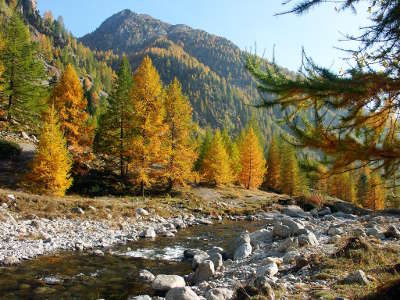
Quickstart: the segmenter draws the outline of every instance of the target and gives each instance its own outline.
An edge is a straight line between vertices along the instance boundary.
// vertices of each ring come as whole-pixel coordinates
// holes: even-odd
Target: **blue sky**
[[[253,48],[256,42],[258,55],[265,51],[265,58],[271,59],[273,46],[276,45],[276,59],[277,63],[292,70],[297,70],[301,62],[301,49],[304,45],[307,54],[313,58],[316,63],[337,70],[342,67],[346,68],[346,64],[341,60],[346,54],[333,47],[348,48],[355,45],[348,42],[339,42],[343,37],[342,33],[357,33],[359,27],[366,24],[367,8],[364,4],[355,15],[349,11],[344,13],[337,13],[332,5],[323,5],[300,17],[294,15],[274,16],[275,13],[284,10],[286,6],[281,6],[282,0],[137,0],[38,0],[38,6],[41,13],[47,10],[51,10],[55,17],[62,15],[66,26],[74,35],[79,37],[96,29],[104,20],[120,10],[128,8],[138,13],[145,13],[166,22],[173,24],[185,24],[229,39],[243,49]]]

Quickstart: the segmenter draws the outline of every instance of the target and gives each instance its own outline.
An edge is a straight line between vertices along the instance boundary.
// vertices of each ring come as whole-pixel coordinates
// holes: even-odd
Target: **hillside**
[[[260,98],[256,88],[256,84],[245,68],[246,54],[230,41],[224,38],[216,36],[200,30],[196,30],[184,25],[172,25],[153,18],[147,15],[139,15],[127,9],[112,16],[101,24],[97,30],[78,39],[93,50],[110,51],[120,55],[124,53],[129,57],[133,67],[137,67],[144,55],[149,55],[160,73],[164,83],[168,83],[176,76],[182,82],[185,93],[189,95],[194,111],[194,116],[202,126],[210,125],[214,127],[228,126],[231,130],[239,129],[249,121],[252,115],[258,120],[261,130],[268,136],[271,132],[272,128],[276,126],[268,112],[257,110],[246,104],[258,103]]]

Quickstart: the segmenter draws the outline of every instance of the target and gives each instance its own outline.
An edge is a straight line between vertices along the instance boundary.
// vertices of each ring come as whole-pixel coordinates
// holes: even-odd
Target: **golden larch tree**
[[[241,169],[241,165],[239,149],[237,141],[232,140],[231,136],[230,136],[228,131],[225,127],[222,133],[222,137],[224,144],[225,147],[229,157],[232,173],[232,177],[234,182],[238,181],[239,174]]]
[[[366,196],[365,207],[374,210],[383,210],[385,207],[385,195],[386,197],[385,188],[382,182],[381,176],[375,172],[371,174],[369,181],[367,194]]]
[[[277,139],[276,137],[273,137],[268,151],[267,166],[267,171],[265,181],[265,187],[272,190],[276,191],[280,190],[281,185],[280,184],[280,175],[281,171],[280,164],[280,157],[278,144]]]
[[[133,105],[134,116],[132,120],[132,125],[134,134],[128,154],[130,158],[129,167],[132,171],[134,183],[140,185],[141,192],[144,195],[145,188],[150,186],[162,178],[166,176],[166,168],[169,151],[167,140],[168,127],[164,121],[165,111],[163,100],[163,89],[159,74],[153,65],[150,57],[146,56],[134,75],[134,82],[131,94],[131,98]]]
[[[243,141],[241,143],[239,148],[241,165],[241,170],[238,177],[239,179],[239,183],[248,189],[252,189],[257,188],[261,185],[263,181],[266,168],[266,162],[264,156],[263,151],[260,145],[257,137],[252,126],[250,126],[247,131]]]
[[[282,193],[287,194],[292,196],[300,194],[300,179],[298,162],[297,161],[295,151],[291,146],[287,145],[282,145],[281,166],[282,166],[280,175],[281,181],[281,187]]]
[[[87,105],[87,101],[84,96],[83,88],[76,72],[71,65],[67,65],[57,85],[53,91],[50,105],[54,104],[59,116],[61,129],[64,134],[69,149],[77,166],[81,165],[91,158],[90,148],[93,141],[93,128],[88,124],[89,115],[86,111]]]
[[[169,189],[176,185],[181,185],[192,178],[193,173],[192,172],[194,162],[196,158],[192,141],[190,136],[193,124],[192,119],[192,108],[188,99],[188,98],[183,95],[180,82],[175,78],[171,84],[167,87],[165,97],[165,109],[166,113],[165,120],[168,126],[168,138],[167,140],[169,149],[168,153],[167,172]]]
[[[232,182],[232,173],[230,161],[225,147],[223,141],[220,131],[216,130],[202,164],[200,172],[203,178],[209,183],[213,183],[217,185],[222,185],[227,184]]]
[[[66,145],[66,141],[62,133],[54,107],[52,106],[44,115],[42,125],[39,144],[36,154],[32,163],[32,169],[26,176],[25,181],[27,186],[35,193],[63,196],[72,183],[70,172],[72,164],[72,160],[69,153]]]

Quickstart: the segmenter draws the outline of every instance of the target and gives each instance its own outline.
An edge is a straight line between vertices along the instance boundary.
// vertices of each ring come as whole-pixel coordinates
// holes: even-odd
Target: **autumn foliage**
[[[88,121],[89,116],[86,111],[87,101],[84,97],[82,85],[78,77],[76,72],[72,66],[68,65],[66,68],[52,94],[50,104],[55,106],[59,117],[61,130],[63,132],[67,142],[68,148],[70,150],[74,160],[78,165],[83,163],[90,158],[90,147],[92,143],[93,135],[93,129],[89,126]]]
[[[250,126],[246,133],[244,139],[240,145],[240,154],[241,170],[238,178],[241,185],[248,189],[252,189],[257,188],[262,184],[264,176],[266,169],[266,162],[264,158],[263,152],[253,128]]]
[[[281,188],[280,181],[280,156],[278,144],[276,137],[274,137],[271,141],[268,152],[267,168],[267,172],[265,180],[265,187],[273,190],[277,191]]]
[[[201,170],[202,177],[208,182],[220,185],[231,183],[233,179],[232,174],[231,166],[229,161],[229,157],[225,148],[221,134],[219,130],[217,130],[210,143],[209,148],[205,156]]]
[[[165,108],[166,114],[165,119],[168,126],[167,143],[169,148],[167,152],[168,156],[167,169],[168,182],[170,187],[184,184],[192,178],[192,169],[196,155],[194,151],[190,135],[192,128],[192,109],[189,100],[183,95],[181,85],[177,79],[175,78],[173,82],[167,87],[165,97]]]
[[[36,193],[62,196],[71,185],[72,181],[70,177],[70,172],[72,164],[71,158],[66,147],[66,142],[59,125],[55,109],[53,107],[44,115],[39,143],[37,151],[32,164],[32,169],[26,176],[26,182],[29,189]]]
[[[168,128],[164,121],[165,115],[165,109],[163,103],[163,93],[162,84],[158,73],[149,57],[145,57],[142,63],[136,71],[134,75],[134,82],[131,94],[131,98],[135,115],[132,121],[132,126],[134,133],[129,151],[130,162],[129,162],[133,177],[133,182],[139,185],[143,194],[144,188],[150,186],[162,177],[166,176],[165,167],[169,154],[169,149],[166,143]]]

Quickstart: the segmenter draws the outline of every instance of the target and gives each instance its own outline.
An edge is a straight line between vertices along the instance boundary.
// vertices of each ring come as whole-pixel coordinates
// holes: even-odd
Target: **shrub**
[[[4,140],[0,140],[0,160],[13,159],[17,157],[21,154],[22,150],[20,146],[16,143]]]

